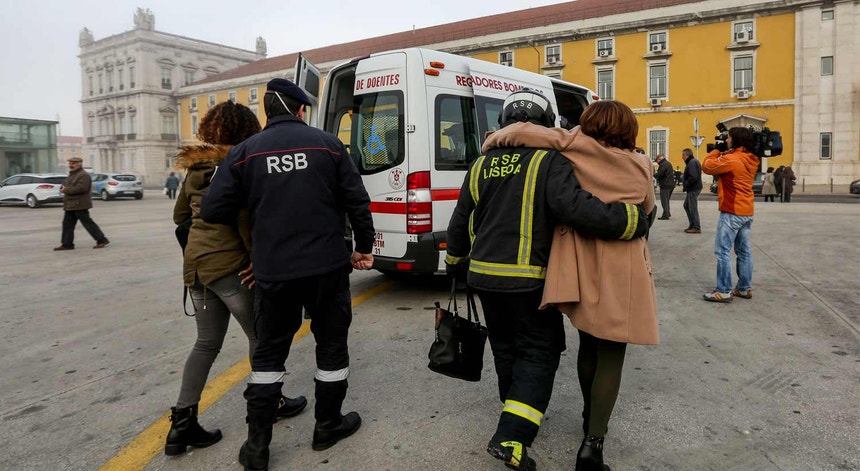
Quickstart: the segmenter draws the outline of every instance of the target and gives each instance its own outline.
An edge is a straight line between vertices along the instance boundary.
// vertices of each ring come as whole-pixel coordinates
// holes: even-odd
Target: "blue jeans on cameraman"
[[[753,271],[753,263],[750,238],[753,216],[741,216],[721,211],[716,231],[715,254],[717,261],[717,282],[716,291],[724,293],[732,290],[731,248],[734,247],[736,258],[738,281],[735,289],[744,290],[750,289]]]

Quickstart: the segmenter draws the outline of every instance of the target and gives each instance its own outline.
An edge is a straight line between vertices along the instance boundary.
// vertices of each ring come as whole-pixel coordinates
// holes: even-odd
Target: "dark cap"
[[[82,162],[82,158],[80,157],[71,157],[67,159],[67,162]]]
[[[278,92],[299,102],[307,106],[311,106],[312,103],[302,89],[292,82],[286,79],[280,78],[276,78],[269,81],[267,85],[267,92]]]

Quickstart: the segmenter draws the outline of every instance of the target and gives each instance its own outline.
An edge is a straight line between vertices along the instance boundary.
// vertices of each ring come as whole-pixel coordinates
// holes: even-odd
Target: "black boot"
[[[355,433],[361,427],[361,418],[357,412],[351,412],[337,419],[323,421],[317,421],[314,430],[312,445],[313,450],[320,451],[327,449],[334,445],[339,441]]]
[[[248,438],[241,447],[238,460],[243,467],[245,471],[268,471],[269,447],[272,437],[272,424],[267,424],[261,421],[248,421]]]
[[[536,471],[536,461],[527,455],[527,448],[521,442],[513,441],[506,441],[494,435],[487,447],[487,451],[491,456],[504,462],[506,467],[516,470],[523,471]]]
[[[198,409],[198,405],[196,404],[185,408],[178,409],[175,407],[171,407],[171,414],[169,419],[171,422],[171,427],[167,436],[164,451],[165,454],[170,456],[179,455],[186,452],[188,446],[203,448],[210,446],[218,442],[222,437],[221,431],[216,429],[212,432],[208,432],[200,426],[197,419]]]
[[[297,415],[304,410],[307,404],[307,400],[304,396],[300,396],[294,399],[282,395],[278,403],[278,407],[276,416],[276,420],[282,418],[289,418]]]
[[[603,459],[603,451],[604,437],[598,437],[586,436],[583,440],[581,447],[579,449],[576,462],[575,471],[611,471],[609,466],[605,465]]]

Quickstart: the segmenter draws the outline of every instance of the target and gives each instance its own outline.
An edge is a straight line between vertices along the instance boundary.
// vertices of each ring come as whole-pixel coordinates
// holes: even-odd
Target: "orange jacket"
[[[716,150],[709,153],[702,162],[702,171],[706,174],[718,176],[718,199],[720,211],[742,216],[752,216],[754,212],[754,195],[752,187],[759,163],[759,158],[742,147],[723,152]]]

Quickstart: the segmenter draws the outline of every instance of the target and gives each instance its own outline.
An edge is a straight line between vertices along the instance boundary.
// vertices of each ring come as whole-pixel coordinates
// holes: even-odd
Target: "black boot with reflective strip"
[[[604,437],[598,437],[586,436],[583,440],[581,447],[579,449],[576,462],[575,471],[611,471],[609,466],[605,465],[603,459],[603,451]]]
[[[536,471],[536,463],[533,458],[528,457],[527,449],[521,442],[513,441],[506,441],[493,437],[487,446],[487,451],[491,456],[504,462],[506,467],[516,470],[523,471]]]
[[[276,420],[283,418],[288,418],[296,416],[304,410],[307,404],[307,400],[303,395],[293,399],[282,395],[278,403],[278,407],[276,416]]]
[[[221,431],[217,429],[212,432],[208,432],[200,426],[197,419],[198,411],[198,404],[183,408],[171,407],[171,414],[169,418],[171,422],[171,427],[168,433],[164,450],[165,455],[172,456],[179,455],[186,452],[188,446],[203,448],[210,446],[221,440],[222,436]]]
[[[248,438],[241,447],[238,460],[243,467],[245,471],[267,471],[269,458],[269,445],[272,439],[272,424],[257,420],[248,420]]]

